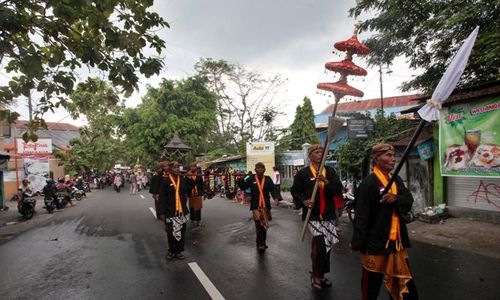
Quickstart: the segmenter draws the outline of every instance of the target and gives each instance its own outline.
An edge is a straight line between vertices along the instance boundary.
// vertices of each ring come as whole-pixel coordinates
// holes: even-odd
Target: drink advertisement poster
[[[440,130],[440,145],[439,150],[441,170],[442,176],[451,176],[500,177],[500,96],[496,98],[458,105],[445,108],[441,111],[440,122],[439,126]]]

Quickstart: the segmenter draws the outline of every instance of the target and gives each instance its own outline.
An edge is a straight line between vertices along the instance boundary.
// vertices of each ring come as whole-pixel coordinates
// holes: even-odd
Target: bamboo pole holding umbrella
[[[407,158],[410,151],[413,147],[418,137],[426,123],[439,120],[440,111],[442,102],[448,98],[455,88],[464,70],[479,30],[479,26],[477,26],[469,36],[454,57],[434,91],[431,98],[427,102],[418,112],[422,120],[421,120],[410,141],[406,148],[404,153],[394,172],[384,190],[382,194],[386,194],[395,180],[398,174]]]
[[[335,96],[335,102],[332,114],[329,118],[328,123],[327,138],[323,147],[322,159],[321,160],[317,175],[322,174],[325,165],[329,147],[333,139],[335,133],[342,125],[341,121],[335,119],[338,103],[341,97]],[[312,202],[311,206],[308,210],[304,224],[301,234],[301,240],[304,241],[305,234],[309,220],[311,215],[319,185],[319,181],[316,179],[315,183],[311,197],[311,202]]]
[[[360,55],[365,55],[369,53],[370,49],[358,41],[357,37],[357,33],[359,26],[355,25],[354,31],[352,37],[347,40],[338,42],[334,44],[335,49],[346,52],[345,60],[337,62],[329,62],[325,64],[325,68],[329,70],[340,74],[340,78],[337,82],[321,83],[317,84],[317,88],[326,91],[332,92],[335,98],[335,102],[332,114],[329,118],[328,123],[328,129],[327,138],[323,147],[322,159],[317,174],[322,174],[325,165],[329,147],[333,139],[334,134],[339,130],[342,125],[335,118],[339,101],[346,95],[351,95],[357,97],[362,97],[365,93],[347,84],[347,75],[362,76],[367,76],[367,71],[351,62],[353,54]],[[301,234],[301,239],[303,242],[305,234],[311,215],[318,189],[319,182],[316,178],[312,194],[310,199],[312,203],[307,212],[303,228]]]

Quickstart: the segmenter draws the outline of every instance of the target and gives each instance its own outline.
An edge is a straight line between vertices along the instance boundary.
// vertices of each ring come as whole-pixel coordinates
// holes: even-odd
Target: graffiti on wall
[[[485,201],[488,205],[492,205],[498,209],[500,209],[500,185],[493,183],[488,183],[486,184],[481,180],[476,190],[472,194],[468,196],[467,201],[475,203],[479,201]]]

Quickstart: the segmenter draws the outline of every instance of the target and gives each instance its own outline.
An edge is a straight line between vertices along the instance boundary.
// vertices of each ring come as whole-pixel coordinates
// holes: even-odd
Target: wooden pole
[[[323,147],[323,153],[318,172],[318,176],[321,174],[325,165],[329,147],[334,134],[334,124],[333,120],[336,114],[337,108],[339,102],[341,97],[335,95],[335,102],[333,111],[328,123],[328,131],[327,138]],[[303,242],[312,211],[312,208],[314,205],[319,183],[318,179],[316,177],[315,183],[311,197],[311,202],[312,202],[311,206],[308,210],[302,230],[300,238]],[[329,122],[331,118],[332,122]]]
[[[426,121],[422,119],[419,124],[412,137],[403,155],[391,177],[382,194],[384,195],[385,194],[389,191],[390,187],[395,180],[402,167],[415,143],[417,139],[424,127],[427,122],[428,121]]]

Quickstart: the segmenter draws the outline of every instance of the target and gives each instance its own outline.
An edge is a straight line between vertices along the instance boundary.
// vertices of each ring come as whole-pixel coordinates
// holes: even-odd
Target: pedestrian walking
[[[277,168],[274,165],[273,167],[274,174],[273,179],[273,181],[275,188],[272,196],[276,203],[276,206],[278,206],[280,201],[284,200],[283,199],[282,197],[280,188],[281,184],[281,175]]]
[[[252,212],[256,230],[256,245],[259,252],[264,252],[268,246],[267,246],[266,241],[267,231],[269,227],[269,223],[272,219],[271,210],[270,195],[274,189],[274,185],[272,179],[268,176],[264,176],[265,166],[262,162],[258,162],[255,166],[255,171],[257,173],[253,176],[248,176],[243,179],[241,179],[237,182],[239,187],[243,190],[250,189],[251,193],[250,208]]]
[[[204,187],[203,176],[198,172],[198,168],[195,162],[189,165],[189,170],[187,174],[188,182],[190,187],[191,193],[189,194],[189,198],[190,220],[194,226],[201,226],[201,210],[203,206],[203,201]]]
[[[115,189],[115,191],[119,193],[122,185],[123,183],[122,178],[120,174],[116,174],[114,178],[113,182]]]
[[[418,299],[418,295],[408,263],[408,253],[406,249],[410,247],[408,232],[405,221],[405,216],[411,209],[413,202],[413,197],[403,183],[400,177],[396,177],[387,194],[383,195],[380,193],[386,188],[396,161],[394,146],[387,144],[378,144],[371,148],[374,165],[372,173],[361,182],[355,197],[355,210],[354,227],[351,245],[352,251],[361,251],[362,271],[362,299],[371,300],[376,300],[383,280],[391,299]]]
[[[137,177],[133,171],[129,176],[130,188],[130,194],[131,194],[135,195],[137,191]]]
[[[320,165],[323,152],[323,147],[318,144],[309,146],[308,155],[310,161],[310,165],[302,169],[295,175],[293,184],[291,191],[296,208],[302,208],[302,220],[305,220],[308,209],[312,209],[308,226],[310,232],[312,236],[311,257],[312,262],[311,283],[311,287],[315,290],[320,290],[326,287],[331,287],[332,282],[324,275],[330,271],[330,253],[334,244],[338,243],[338,236],[334,224],[335,216],[334,196],[342,193],[342,185],[333,168],[325,166],[321,174],[317,174]],[[315,179],[319,181],[318,186],[318,191],[313,205],[311,199],[315,183]]]
[[[179,164],[174,161],[169,163],[169,167],[161,178],[157,193],[159,194],[158,211],[161,220],[165,221],[165,229],[167,234],[168,246],[166,257],[169,261],[173,258],[180,259],[185,259],[183,254],[185,242],[185,235],[187,219],[186,217],[189,213],[187,205],[188,186],[186,180],[179,172]]]
[[[158,221],[160,216],[158,212],[159,187],[163,174],[163,168],[168,169],[168,161],[163,161],[156,166],[155,171],[152,177],[151,176],[151,180],[149,188],[149,193],[151,193],[154,200],[156,214]]]

